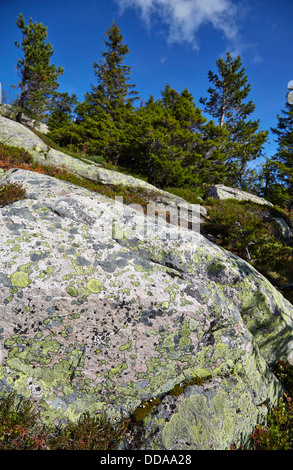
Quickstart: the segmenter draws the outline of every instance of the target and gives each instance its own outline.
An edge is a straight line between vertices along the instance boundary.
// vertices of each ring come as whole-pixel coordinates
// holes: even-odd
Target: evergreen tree
[[[48,123],[47,123],[49,130],[48,137],[63,147],[67,147],[70,146],[70,151],[72,143],[76,145],[79,141],[79,136],[76,134],[74,122],[76,118],[74,115],[77,104],[77,96],[74,94],[70,95],[66,92],[62,93],[56,92],[51,105],[51,113],[48,119]]]
[[[247,120],[248,116],[255,110],[255,106],[252,101],[245,101],[249,94],[251,88],[239,55],[235,60],[228,51],[226,55],[226,60],[219,58],[216,63],[218,68],[218,75],[209,70],[208,75],[209,81],[213,83],[214,87],[208,88],[209,98],[200,98],[200,103],[204,105],[204,111],[217,119],[220,127],[225,128],[228,132],[226,142],[226,161],[230,169],[230,184],[237,185],[247,190],[247,185],[248,163],[262,155],[262,147],[266,140],[268,133],[267,131],[258,131],[259,125],[259,120],[255,121]]]
[[[69,95],[67,92],[62,93],[56,92],[52,101],[51,108],[51,112],[50,116],[48,120],[48,127],[50,131],[57,130],[70,125],[72,122],[75,107],[77,104],[77,98],[76,94]]]
[[[113,21],[112,25],[106,30],[104,42],[107,48],[106,52],[102,52],[102,60],[93,64],[94,71],[98,81],[97,86],[91,86],[91,92],[86,94],[84,102],[78,108],[78,120],[79,128],[86,143],[88,152],[93,154],[97,153],[102,155],[117,165],[127,132],[128,122],[132,113],[134,100],[138,99],[137,92],[134,90],[135,86],[129,83],[130,77],[130,67],[124,64],[125,57],[129,52],[128,46],[123,43],[123,36],[118,25]]]
[[[265,177],[265,185],[263,191],[264,195],[274,201],[274,203],[287,206],[293,209],[293,104],[289,103],[287,96],[286,101],[285,108],[281,111],[282,115],[277,114],[277,126],[271,129],[272,133],[276,136],[276,143],[278,144],[277,151],[273,159],[268,159],[263,169],[263,174]]]
[[[243,120],[254,111],[255,107],[252,101],[245,103],[244,100],[248,97],[251,87],[247,82],[248,78],[245,74],[245,67],[240,68],[242,64],[240,56],[233,60],[231,54],[227,52],[225,62],[221,57],[216,62],[219,73],[218,75],[209,70],[208,75],[209,81],[213,83],[215,87],[211,87],[207,90],[210,95],[209,100],[206,98],[200,98],[199,102],[205,106],[204,111],[207,112],[219,121],[220,127],[223,127],[225,122],[232,128],[239,120]]]
[[[167,84],[161,93],[161,98],[155,101],[152,95],[147,103],[136,110],[133,115],[131,135],[129,146],[125,147],[121,162],[125,165],[148,177],[148,182],[160,187],[171,186],[198,185],[203,182],[203,173],[210,183],[219,181],[212,181],[211,171],[212,160],[202,154],[207,152],[211,145],[216,146],[215,142],[211,142],[212,137],[208,138],[208,131],[204,129],[206,120],[202,115],[201,110],[196,107],[192,94],[186,88],[180,93],[173,89]],[[213,160],[218,161],[218,157],[213,150]]]
[[[16,23],[22,33],[22,44],[15,42],[15,45],[23,52],[23,57],[18,59],[17,68],[20,73],[21,78],[20,87],[20,96],[17,103],[19,108],[18,119],[20,122],[22,118],[22,113],[26,113],[30,117],[40,121],[44,119],[52,94],[58,89],[57,77],[63,73],[64,69],[51,64],[50,60],[54,52],[52,45],[46,42],[47,34],[47,29],[42,23],[38,24],[30,19],[28,25],[25,24],[25,19],[21,13],[17,19]]]
[[[130,67],[124,64],[125,57],[129,53],[129,49],[127,45],[123,43],[123,36],[118,25],[113,21],[111,26],[107,30],[105,34],[106,38],[104,42],[107,48],[106,52],[101,52],[103,59],[93,64],[94,72],[98,81],[97,87],[92,87],[92,91],[95,96],[95,100],[99,101],[102,108],[113,117],[114,120],[119,120],[121,111],[126,107],[132,106],[133,102],[138,99],[138,92],[134,91],[135,85],[129,84],[130,76]]]

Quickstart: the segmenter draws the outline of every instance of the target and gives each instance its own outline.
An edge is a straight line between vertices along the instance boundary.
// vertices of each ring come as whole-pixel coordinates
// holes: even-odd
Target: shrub
[[[277,227],[272,218],[276,216],[276,210],[273,215],[270,208],[248,202],[241,202],[233,200],[217,200],[209,199],[206,205],[208,212],[208,220],[202,227],[203,234],[209,233],[214,236],[218,244],[242,258],[250,262],[272,282],[278,286],[292,282],[293,264],[293,248],[281,240],[279,236]],[[277,213],[280,217],[280,210]]]
[[[222,201],[214,200],[208,200],[208,213],[209,219],[205,225],[205,229],[216,236],[220,236],[225,247],[239,256],[246,258],[246,247],[257,244],[258,245],[271,234],[271,228],[268,223],[264,223],[263,218],[265,214],[265,210],[254,204],[227,199]]]
[[[249,441],[247,448],[253,450],[293,450],[293,393],[293,366],[282,360],[273,368],[274,373],[283,385],[285,391],[284,396],[280,399],[277,407],[271,410],[268,416],[266,425],[257,425],[254,430]]]
[[[202,204],[202,200],[201,196],[203,195],[203,191],[195,191],[194,189],[182,188],[166,188],[165,190],[187,201],[188,203],[193,204]]]
[[[123,438],[125,434],[129,432],[130,419],[123,418],[120,422],[114,425],[103,413],[91,416],[87,413],[81,416],[77,423],[70,423],[62,428],[54,427],[45,429],[39,420],[33,404],[27,399],[20,399],[13,393],[0,400],[0,450],[112,450],[116,449]]]
[[[48,441],[50,450],[114,450],[117,448],[125,433],[128,432],[129,420],[124,419],[115,426],[108,420],[104,414],[100,414],[95,416],[91,416],[87,413],[83,414],[77,423],[69,423],[63,430],[59,431],[57,430]]]
[[[7,183],[0,186],[0,207],[10,204],[19,200],[21,200],[25,199],[26,195],[25,189],[23,189],[21,185],[18,183]]]
[[[21,148],[16,147],[7,145],[0,142],[0,166],[3,170],[7,170],[11,168],[20,167],[20,165],[25,165],[25,167],[29,166],[32,162],[32,158],[28,152]]]
[[[37,416],[31,403],[27,400],[17,398],[15,394],[11,394],[0,400],[0,450],[24,450],[29,449],[33,450],[41,448],[46,448],[45,440],[42,429],[37,423]]]

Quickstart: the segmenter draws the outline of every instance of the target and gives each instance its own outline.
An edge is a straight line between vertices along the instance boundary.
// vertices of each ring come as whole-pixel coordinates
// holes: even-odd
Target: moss
[[[211,379],[213,377],[209,374],[208,373],[205,377],[193,376],[195,377],[188,378],[184,380],[179,384],[175,385],[175,387],[166,395],[174,396],[178,396],[184,393],[184,391],[186,387],[195,385],[202,386],[206,381]]]
[[[154,399],[152,399],[148,401],[145,401],[137,408],[136,409],[132,415],[132,419],[137,423],[141,422],[150,414],[154,407],[158,406],[161,400],[158,398]]]
[[[178,397],[183,394],[185,389],[189,386],[197,385],[202,386],[206,381],[211,379],[213,377],[208,373],[201,377],[196,375],[192,377],[184,379],[180,383],[175,385],[171,390],[163,394],[158,397],[147,400],[141,403],[132,414],[132,419],[136,422],[141,422],[149,415],[150,415],[154,408],[158,406],[162,402],[165,397],[169,396]]]

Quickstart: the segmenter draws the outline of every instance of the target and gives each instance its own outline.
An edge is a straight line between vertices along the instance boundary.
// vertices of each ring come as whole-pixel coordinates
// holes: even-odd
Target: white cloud
[[[236,15],[237,11],[235,6],[231,0],[116,0],[122,13],[129,8],[137,8],[146,24],[150,26],[154,15],[159,15],[163,23],[167,24],[169,28],[168,39],[170,43],[179,42],[179,43],[186,42],[192,44],[194,48],[199,48],[196,39],[196,35],[202,25],[210,24],[216,29],[221,31],[227,39],[232,40],[236,39],[238,32],[236,22]]]

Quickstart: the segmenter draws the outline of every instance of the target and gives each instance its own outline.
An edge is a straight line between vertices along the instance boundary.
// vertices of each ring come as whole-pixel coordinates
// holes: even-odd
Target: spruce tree
[[[51,105],[51,111],[50,116],[48,120],[48,127],[50,131],[57,130],[68,126],[72,123],[73,115],[75,108],[77,104],[77,98],[76,94],[69,95],[68,92],[61,93],[57,91],[54,95]]]
[[[200,98],[200,103],[204,105],[204,111],[208,113],[213,117],[218,120],[218,125],[228,131],[225,147],[226,161],[230,169],[230,184],[236,185],[246,189],[248,184],[247,180],[248,168],[248,163],[262,155],[262,147],[266,140],[268,133],[267,131],[258,131],[259,127],[259,120],[255,121],[247,120],[250,115],[255,110],[255,106],[251,100],[247,101],[248,96],[251,89],[245,69],[242,65],[241,57],[232,58],[231,54],[227,52],[225,61],[221,57],[216,62],[218,69],[218,74],[211,71],[208,72],[209,81],[215,86],[208,88],[209,98]]]
[[[107,48],[106,52],[101,52],[102,58],[100,61],[93,64],[94,72],[98,81],[98,85],[91,88],[96,100],[100,101],[100,106],[115,119],[119,119],[119,115],[125,106],[131,106],[138,97],[138,92],[134,91],[135,85],[129,83],[131,70],[129,66],[124,64],[125,57],[129,52],[128,45],[123,43],[123,36],[117,23],[113,20],[112,25],[107,30],[105,34],[106,38],[104,42]]]
[[[16,23],[22,33],[22,43],[15,42],[15,45],[23,52],[23,57],[18,59],[17,64],[17,68],[20,74],[21,80],[19,83],[20,89],[20,95],[17,103],[19,110],[18,115],[18,119],[21,123],[23,112],[37,121],[43,120],[48,109],[51,97],[58,87],[57,78],[65,70],[50,63],[51,58],[54,52],[52,45],[46,42],[47,36],[47,28],[41,23],[32,22],[31,17],[27,26],[25,20],[21,12]]]
[[[274,203],[287,206],[293,209],[293,105],[288,101],[288,97],[286,97],[286,101],[285,108],[281,110],[282,115],[277,114],[277,126],[271,129],[272,133],[276,136],[277,151],[273,158],[268,160],[263,168],[263,172],[266,176],[265,181],[264,195],[272,200]]]
[[[180,93],[173,89],[168,83],[161,93],[161,98],[155,101],[153,96],[133,113],[129,144],[124,150],[121,161],[126,166],[131,167],[148,178],[148,182],[160,187],[173,186],[195,185],[199,184],[201,176],[198,171],[198,164],[202,161],[203,139],[203,127],[206,120],[202,115],[201,110],[195,106],[192,94],[186,88]]]
[[[106,46],[106,51],[101,53],[103,58],[100,61],[93,64],[94,72],[98,82],[97,86],[91,85],[91,92],[86,94],[84,102],[78,108],[78,120],[79,128],[85,141],[89,153],[102,155],[116,165],[120,157],[122,147],[127,136],[128,122],[133,109],[133,104],[138,98],[138,93],[134,90],[135,85],[129,83],[130,77],[130,67],[124,64],[125,57],[129,52],[128,46],[123,43],[123,36],[118,25],[113,21],[111,26],[108,27],[105,36],[104,42]]]

